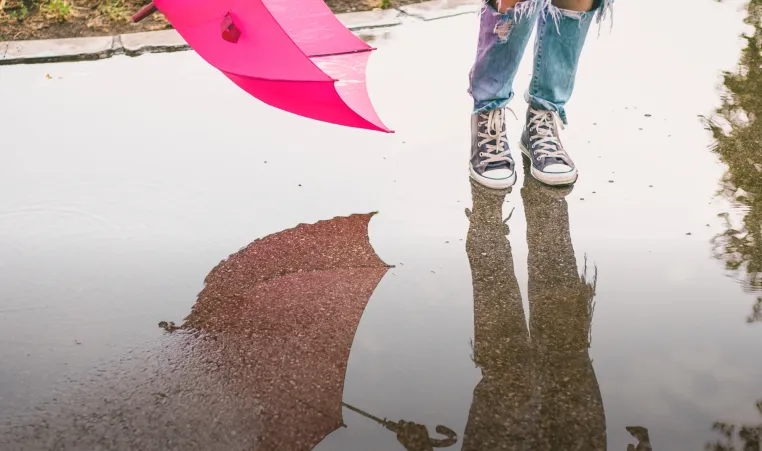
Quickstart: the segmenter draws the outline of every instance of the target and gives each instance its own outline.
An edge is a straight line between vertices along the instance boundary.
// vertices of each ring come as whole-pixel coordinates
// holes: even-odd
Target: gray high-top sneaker
[[[470,165],[470,175],[473,180],[486,187],[494,189],[506,189],[514,185],[516,181],[515,164],[508,145],[504,114],[505,109],[498,109],[472,115],[471,125],[472,137]]]
[[[563,124],[556,112],[552,111],[534,109],[530,107],[527,112],[527,120],[520,144],[523,153],[531,162],[531,176],[543,183],[554,186],[573,184],[577,179],[578,173],[574,163],[565,150],[559,136],[559,128],[563,129]]]

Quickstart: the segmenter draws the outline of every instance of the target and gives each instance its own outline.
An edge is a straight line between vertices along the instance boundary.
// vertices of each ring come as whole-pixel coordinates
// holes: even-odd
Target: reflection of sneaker
[[[521,138],[521,144],[522,151],[531,161],[531,175],[536,179],[548,185],[566,185],[573,184],[577,178],[577,169],[561,143],[559,135],[559,128],[564,128],[557,112],[529,108],[527,115],[527,123]]]
[[[472,135],[470,166],[470,177],[483,186],[494,189],[505,189],[511,187],[516,182],[515,163],[511,155],[507,139],[507,134],[504,116],[504,108],[472,115],[471,129]]]
[[[510,193],[512,189],[501,190],[487,189],[476,181],[472,179],[471,184],[472,199],[473,205],[472,210],[466,209],[466,215],[470,222],[467,244],[473,239],[494,239],[496,236],[498,240],[507,242],[506,236],[509,234],[509,229],[503,217],[502,209],[505,202],[506,195]],[[495,247],[494,243],[489,246]],[[490,254],[494,251],[490,249]]]
[[[532,168],[525,157],[523,168],[523,186],[521,190],[521,195],[525,202],[525,210],[530,209],[526,204],[529,203],[531,207],[548,204],[546,207],[552,206],[555,211],[561,207],[557,205],[561,201],[566,209],[566,203],[565,198],[573,192],[575,186],[573,184],[557,186],[550,186],[543,183],[530,175]]]

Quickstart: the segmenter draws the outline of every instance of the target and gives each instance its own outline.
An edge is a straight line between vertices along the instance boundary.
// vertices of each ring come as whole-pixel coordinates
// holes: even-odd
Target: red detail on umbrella
[[[231,17],[229,13],[225,15],[225,16],[222,22],[222,37],[227,41],[233,43],[237,43],[240,37],[240,31],[233,22]]]
[[[366,89],[365,71],[370,51],[374,50],[345,27],[322,0],[304,0],[297,2],[284,0],[156,0],[156,5],[193,49],[210,64],[217,68],[241,88],[269,105],[309,118],[340,125],[387,132],[392,132],[382,122],[373,108]],[[228,18],[234,29],[225,28]],[[140,20],[143,16],[138,13],[133,19]],[[223,34],[218,30],[223,23]]]

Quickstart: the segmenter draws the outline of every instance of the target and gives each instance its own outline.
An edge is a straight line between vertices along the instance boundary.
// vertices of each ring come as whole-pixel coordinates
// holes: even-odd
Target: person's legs
[[[513,96],[513,80],[535,24],[539,4],[542,0],[493,0],[484,4],[480,16],[480,28],[475,62],[471,71],[469,91],[474,101],[474,109],[472,113],[472,139],[470,165],[471,177],[479,183],[490,188],[504,189],[513,185],[516,179],[514,162],[511,156],[506,134],[503,109]]]
[[[577,178],[577,170],[573,162],[563,147],[559,138],[559,130],[567,121],[564,107],[570,98],[573,91],[579,59],[591,24],[597,11],[600,19],[611,4],[611,0],[554,0],[549,4],[545,5],[539,13],[537,39],[535,44],[534,67],[533,75],[527,96],[530,107],[527,113],[527,123],[522,139],[522,149],[532,164],[532,175],[544,183],[552,185],[564,185],[574,183]]]
[[[593,0],[555,0],[550,4],[543,8],[538,19],[538,31],[535,46],[534,69],[529,91],[530,105],[534,108],[557,112],[564,123],[566,123],[565,105],[571,96],[574,86],[578,63],[596,8]],[[566,9],[556,4],[578,7],[583,9]]]
[[[474,101],[474,113],[480,113],[502,108],[513,98],[513,81],[535,24],[538,9],[536,0],[517,2],[510,0],[503,0],[500,6],[505,10],[502,14],[496,10],[495,3],[485,3],[480,15],[480,27],[475,61],[470,73],[470,84],[469,91]],[[513,4],[506,10],[505,6]]]

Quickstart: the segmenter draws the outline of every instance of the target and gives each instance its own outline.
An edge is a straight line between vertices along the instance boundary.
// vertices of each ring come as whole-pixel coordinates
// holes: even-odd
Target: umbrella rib
[[[368,52],[375,50],[377,49],[375,48],[369,48],[367,49],[352,50],[348,51],[331,53],[319,54],[308,55],[309,58],[325,57],[332,56],[336,56],[352,54]]]
[[[345,266],[345,267],[340,266],[336,267],[323,267],[304,270],[287,270],[262,279],[255,282],[255,285],[270,281],[271,280],[288,276],[295,274],[303,274],[317,272],[333,271],[345,269],[390,269],[391,267],[382,262],[382,266],[368,265]]]
[[[381,266],[373,265],[361,265],[341,267],[324,267],[305,270],[301,272],[298,270],[286,270],[258,280],[255,280],[247,289],[256,288],[257,285],[265,283],[275,279],[286,277],[297,274],[301,274],[317,272],[332,271],[348,269],[362,270],[365,269],[384,269],[387,271],[395,266],[391,265],[388,265],[381,260]],[[210,286],[209,277],[211,273],[204,282],[205,286],[202,290],[202,294]],[[214,272],[218,269],[216,268],[211,272]],[[236,296],[229,296],[235,298]]]
[[[379,423],[380,424],[385,426],[389,421],[385,419],[382,419],[361,410],[360,409],[348,404],[349,403],[342,402],[343,406],[363,416]]]

